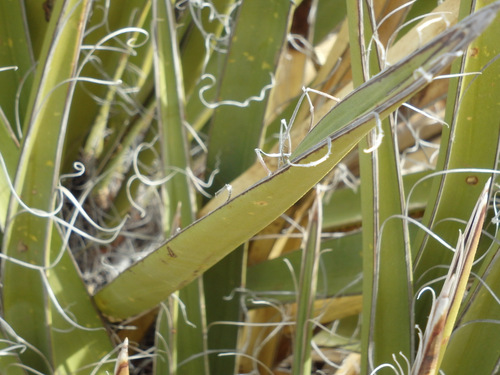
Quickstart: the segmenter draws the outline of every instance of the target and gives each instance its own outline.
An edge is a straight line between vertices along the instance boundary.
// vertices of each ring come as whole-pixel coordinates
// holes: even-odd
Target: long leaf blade
[[[500,6],[498,2],[494,7],[482,12],[460,24],[418,51],[402,62],[391,67],[363,85],[330,112],[300,145],[293,162],[310,166],[302,167],[288,165],[198,221],[170,239],[157,250],[124,272],[116,279],[96,293],[95,300],[102,312],[116,320],[137,314],[153,307],[171,293],[188,283],[268,224],[295,202],[326,174],[375,124],[374,111],[383,118],[429,81],[420,74],[413,74],[421,66],[428,72],[436,74],[449,64],[455,55],[481,32],[492,19]],[[215,244],[209,248],[198,248],[203,243]],[[397,77],[392,83],[388,83],[390,77]],[[123,295],[128,295],[128,299],[123,299]],[[330,150],[332,154],[325,158]],[[362,111],[355,110],[361,106]],[[353,113],[347,110],[352,107]],[[362,104],[369,103],[372,107]],[[323,158],[327,160],[318,163]]]
[[[77,268],[66,251],[66,243],[62,239],[54,223],[54,214],[43,214],[54,210],[56,189],[59,177],[64,136],[67,126],[67,118],[78,69],[79,55],[87,18],[90,13],[90,1],[58,2],[54,10],[35,77],[24,128],[25,133],[14,185],[17,196],[11,193],[9,219],[3,243],[4,254],[11,258],[2,263],[3,308],[6,320],[19,335],[39,351],[29,350],[21,356],[24,364],[44,373],[65,369],[70,373],[97,362],[112,349],[101,321],[88,295]],[[70,332],[59,330],[68,327],[68,320],[73,320],[72,328],[79,327]],[[68,318],[69,311],[74,314],[72,319]],[[25,264],[13,263],[14,259]],[[68,334],[72,341],[68,345]],[[24,202],[25,206],[21,206],[20,199]]]

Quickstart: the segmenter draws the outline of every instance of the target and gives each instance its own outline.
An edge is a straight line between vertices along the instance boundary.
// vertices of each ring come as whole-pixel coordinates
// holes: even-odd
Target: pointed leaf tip
[[[119,353],[114,371],[114,375],[129,375],[128,344],[128,338],[125,338]]]

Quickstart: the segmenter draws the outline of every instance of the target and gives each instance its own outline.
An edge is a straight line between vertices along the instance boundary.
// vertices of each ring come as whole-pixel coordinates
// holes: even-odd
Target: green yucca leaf
[[[66,250],[66,237],[59,232],[53,221],[54,215],[29,212],[12,193],[10,199],[9,215],[3,241],[4,254],[13,259],[2,262],[2,303],[5,319],[15,332],[40,352],[30,349],[20,355],[24,365],[45,373],[57,371],[75,372],[83,367],[95,364],[113,348],[83,284],[78,270]],[[68,122],[68,114],[79,66],[79,55],[85,25],[90,8],[91,1],[58,2],[53,12],[35,76],[24,124],[21,152],[14,182],[16,193],[30,209],[52,212],[58,203],[54,194],[58,185],[62,153],[62,144]],[[88,367],[82,371],[90,373],[92,369]],[[25,264],[14,263],[14,259]],[[73,320],[73,326],[67,320]]]
[[[305,167],[288,165],[228,202],[170,239],[157,250],[130,268],[109,284],[96,293],[95,300],[102,312],[115,319],[125,318],[153,307],[171,293],[188,283],[272,221],[317,183],[375,124],[375,112],[382,118],[387,115],[416,91],[428,83],[428,74],[436,74],[450,63],[455,55],[482,31],[494,17],[494,12],[490,9],[464,21],[404,60],[376,76],[346,98],[326,116],[310,133],[294,153],[293,164],[309,165]],[[200,243],[210,243],[208,247],[200,247]]]
[[[322,214],[321,210],[322,206],[321,199],[325,193],[318,191],[316,199],[310,212],[310,218],[306,243],[302,252],[302,256],[298,289],[297,304],[298,308],[295,331],[294,358],[292,369],[294,374],[306,374],[311,372],[312,366],[310,341],[311,341],[313,330],[313,322],[312,324],[314,303],[316,296],[320,255],[321,227]]]
[[[362,207],[363,265],[363,301],[362,350],[370,355],[362,357],[362,372],[370,371],[379,364],[391,362],[393,353],[398,352],[407,357],[411,357],[412,319],[410,312],[412,284],[409,259],[408,234],[403,221],[387,219],[404,213],[404,201],[395,118],[389,118],[380,121],[377,128],[359,144],[360,177],[363,182],[360,187]],[[379,73],[384,62],[378,47],[370,47],[373,38],[378,38],[380,43],[387,39],[383,32],[383,24],[378,27],[376,21],[361,2],[350,2],[348,6],[348,21],[358,27],[350,27],[351,55],[354,85],[362,84],[367,78]],[[406,2],[386,2],[385,6],[401,5]],[[399,24],[395,24],[388,34],[393,34]],[[385,135],[381,143],[379,139],[381,131]],[[364,30],[360,36],[355,35],[357,30]],[[376,5],[381,7],[382,3]]]
[[[153,27],[154,71],[156,95],[156,104],[160,141],[160,146],[163,172],[166,177],[174,170],[186,170],[189,163],[187,151],[188,145],[184,122],[184,91],[180,58],[177,43],[176,26],[173,7],[168,1],[161,0],[153,2]],[[202,352],[205,346],[203,328],[205,324],[200,307],[203,296],[200,292],[200,284],[194,282],[184,287],[178,295],[186,306],[186,310],[192,325],[187,324],[180,318],[178,300],[170,301],[172,317],[170,320],[161,313],[157,322],[155,339],[158,356],[155,360],[155,373],[162,374],[169,372],[175,373],[179,363]],[[165,199],[163,232],[171,233],[190,224],[195,216],[194,192],[187,173],[176,173],[160,188]],[[204,357],[200,357],[189,362],[182,370],[188,373],[206,373]]]

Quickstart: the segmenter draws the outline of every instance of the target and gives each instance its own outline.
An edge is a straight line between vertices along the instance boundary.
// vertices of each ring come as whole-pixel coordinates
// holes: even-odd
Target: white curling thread
[[[197,328],[197,326],[188,319],[187,313],[186,306],[179,297],[176,293],[172,293],[171,296],[171,297],[177,301],[179,308],[183,317],[185,323],[193,328]]]
[[[40,209],[29,207],[21,198],[15,190],[11,180],[8,177],[6,180],[12,195],[23,209],[14,216],[9,219],[12,220],[18,215],[27,213],[38,217],[52,220],[56,223],[68,229],[66,237],[71,233],[75,233],[81,236],[97,243],[106,244],[111,242],[117,237],[126,221],[126,217],[116,228],[105,228],[100,226],[89,217],[83,209],[81,203],[77,201],[75,197],[64,187],[59,183],[55,190],[59,193],[59,205],[52,211],[48,212]],[[5,255],[0,252],[0,257],[13,263],[27,268],[41,271],[45,271],[54,267],[58,264],[64,253],[65,249],[65,240],[62,246],[52,263],[46,266],[34,265]],[[81,213],[91,226],[102,232],[114,234],[109,239],[103,239],[90,235],[74,226],[77,217],[77,213]],[[56,216],[62,209],[64,202],[64,196],[75,206],[76,211],[69,223]],[[63,175],[66,178],[72,175],[77,177],[84,173],[84,167],[79,163],[75,174]],[[9,176],[2,154],[0,152],[0,164],[6,176]],[[87,196],[82,195],[83,199]]]
[[[231,4],[227,14],[219,13],[212,3],[198,0],[183,2],[188,4],[190,13],[194,24],[204,40],[205,54],[202,65],[202,73],[205,73],[210,59],[214,52],[222,54],[227,53],[227,46],[231,37],[232,17],[233,12],[241,5],[241,0],[236,1],[232,4]],[[208,22],[218,22],[222,27],[223,31],[218,38],[214,33],[207,32],[204,28],[201,18],[201,13],[204,8],[209,8]]]
[[[95,4],[95,7],[93,12],[93,16],[96,17],[97,15],[97,10],[102,10],[103,14],[101,20],[94,25],[94,26],[90,28],[85,30],[85,37],[86,37],[96,30],[100,29],[101,27],[105,27],[106,32],[110,33],[110,28],[108,22],[110,3],[111,0],[105,0],[105,3],[101,5],[100,3]]]
[[[423,67],[420,67],[414,71],[413,76],[416,79],[420,77],[423,77],[428,83],[432,82],[433,78],[433,75],[430,73],[424,70]]]
[[[403,107],[404,106],[428,118],[449,128],[449,124],[430,113],[426,111],[420,109],[408,103],[403,103]]]
[[[53,372],[52,365],[42,352],[37,348],[25,340],[15,332],[13,328],[0,316],[0,324],[4,332],[4,335],[7,335],[13,338],[14,341],[10,341],[16,344],[16,348],[20,349],[19,353],[25,353],[26,349],[30,349],[38,355],[49,369]],[[29,367],[25,366],[23,367],[31,371]],[[6,348],[1,350],[2,352],[7,349]]]
[[[228,195],[226,199],[226,203],[227,202],[231,199],[232,191],[232,185],[228,184],[225,184],[222,188],[215,193],[215,196],[219,196],[221,194],[225,191],[227,191]]]
[[[331,138],[329,137],[326,139],[328,148],[326,155],[315,161],[310,162],[303,164],[301,164],[289,162],[289,165],[296,167],[303,167],[305,168],[314,167],[322,163],[327,160],[330,156],[332,152],[332,147]]]
[[[105,328],[103,327],[92,328],[83,326],[79,324],[70,317],[64,310],[59,303],[56,297],[48,280],[47,276],[43,270],[41,270],[40,273],[41,278],[46,291],[49,297],[56,309],[64,320],[68,323],[75,328],[80,329],[86,331],[94,331],[105,330]]]
[[[300,107],[305,98],[307,99],[311,119],[310,122],[310,129],[314,123],[314,106],[309,94],[314,93],[335,101],[340,103],[340,99],[326,93],[310,88],[302,87],[303,94],[301,95],[293,112],[288,125],[285,119],[282,119],[280,123],[280,130],[278,148],[278,153],[267,153],[257,147],[255,150],[259,162],[270,176],[273,172],[268,168],[262,156],[263,155],[272,158],[279,158],[278,168],[284,165],[287,165],[299,167],[314,167],[327,160],[331,153],[331,140],[328,136],[326,140],[328,147],[327,154],[317,161],[301,164],[290,162],[291,151],[292,147],[291,134],[291,129],[294,123]]]
[[[448,20],[445,16],[447,14],[452,14],[449,12],[437,12],[431,14],[436,14],[437,17],[424,22],[416,28],[419,38],[419,43],[422,44],[422,33],[424,29],[435,23],[442,22],[444,22],[447,29],[450,25],[450,24]]]
[[[381,369],[388,368],[392,370],[393,370],[396,375],[401,375],[403,374],[399,374],[396,368],[391,364],[389,364],[385,363],[387,364],[382,364],[378,366],[372,371],[371,370],[370,375],[376,375]],[[373,363],[370,364],[373,366]]]
[[[199,96],[200,100],[207,108],[214,109],[224,105],[233,106],[243,108],[248,107],[251,102],[255,101],[259,102],[264,100],[267,92],[268,91],[275,86],[275,80],[274,75],[270,72],[271,82],[263,87],[258,95],[254,96],[251,96],[243,101],[227,100],[223,100],[211,103],[207,101],[204,97],[204,93],[208,90],[214,87],[216,83],[216,78],[212,74],[206,73],[202,75],[201,80],[209,79],[211,82],[199,89]]]
[[[435,12],[431,13],[427,13],[411,19],[411,20],[405,22],[398,27],[391,35],[387,43],[386,53],[392,44],[393,45],[395,40],[398,36],[400,31],[409,25],[416,22],[417,21],[425,18],[431,15],[440,15],[447,24],[449,24],[445,16],[451,14],[451,12]],[[423,44],[422,43],[422,35],[421,31],[424,29],[422,28],[418,34],[419,34],[419,45]],[[387,67],[389,65],[387,61],[385,62]]]
[[[207,147],[201,138],[198,134],[196,130],[186,121],[184,121],[184,125],[193,138],[202,150],[204,153],[208,153],[208,149]]]
[[[0,72],[11,70],[17,71],[18,70],[18,66],[6,66],[4,67],[0,67]]]
[[[131,186],[134,181],[138,180],[143,184],[150,187],[154,187],[162,185],[169,181],[179,173],[185,175],[193,185],[197,191],[209,199],[212,196],[204,190],[212,185],[215,177],[219,171],[218,168],[211,172],[207,182],[197,177],[189,167],[184,169],[173,166],[165,167],[172,172],[163,177],[156,180],[146,176],[140,171],[139,164],[139,155],[143,150],[147,149],[152,152],[156,152],[154,146],[157,140],[157,137],[150,142],[144,142],[138,145],[133,152],[132,165],[134,175],[129,178],[126,183],[126,195],[129,202],[135,209],[139,211],[141,218],[144,218],[146,214],[146,210],[140,206],[140,204],[136,202],[131,193]]]
[[[383,137],[384,137],[384,132],[382,128],[382,122],[381,122],[379,114],[375,112],[373,112],[369,115],[373,115],[376,121],[376,129],[373,141],[373,145],[369,148],[362,150],[366,153],[370,153],[376,150],[381,145]]]

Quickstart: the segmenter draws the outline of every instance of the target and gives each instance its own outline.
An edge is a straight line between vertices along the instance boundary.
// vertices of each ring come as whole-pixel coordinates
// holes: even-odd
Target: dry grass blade
[[[491,183],[491,177],[484,187],[463,234],[460,233],[454,256],[440,294],[433,304],[432,310],[429,316],[427,326],[412,371],[412,375],[428,375],[438,373],[439,367],[457,316],[458,310],[464,294],[479,240],[488,205],[488,194]]]

